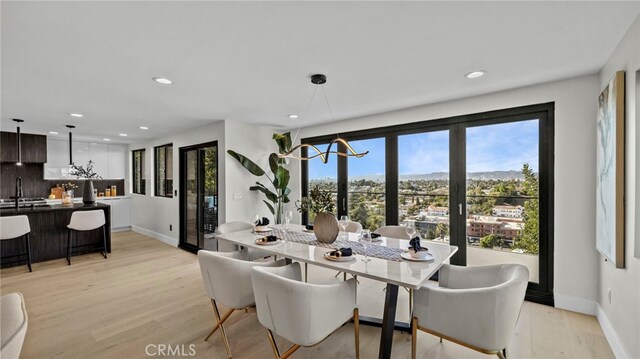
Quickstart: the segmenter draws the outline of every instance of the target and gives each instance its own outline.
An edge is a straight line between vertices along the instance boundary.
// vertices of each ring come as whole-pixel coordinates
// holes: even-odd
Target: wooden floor
[[[0,273],[2,295],[19,290],[24,295],[29,316],[29,325],[21,358],[146,358],[145,348],[151,344],[184,345],[184,353],[188,354],[193,343],[197,358],[226,358],[224,347],[217,332],[207,343],[203,340],[213,325],[213,315],[209,301],[204,293],[196,256],[133,232],[113,234],[113,251],[106,261],[98,253],[74,257],[71,266],[67,266],[64,259],[34,264],[32,273],[28,273],[26,266],[3,269]],[[507,354],[512,358],[614,358],[595,317],[588,316],[526,302]],[[234,358],[271,358],[272,354],[265,332],[257,320],[255,312],[246,314],[238,312],[225,324]],[[293,358],[353,358],[353,326],[349,323],[316,347],[300,349]],[[419,333],[418,356],[422,358],[491,358],[449,342],[439,343],[438,339],[424,333]],[[358,297],[362,315],[379,315],[382,309],[384,284],[360,279]],[[361,358],[377,358],[380,329],[363,326],[361,330]],[[393,358],[408,358],[410,353],[410,335],[397,332],[394,338]],[[330,282],[338,280],[331,271],[315,267],[309,270],[310,282]],[[407,294],[401,289],[397,319],[408,319]],[[282,349],[288,345],[283,339],[277,339]],[[155,354],[155,346],[149,346],[149,352]]]

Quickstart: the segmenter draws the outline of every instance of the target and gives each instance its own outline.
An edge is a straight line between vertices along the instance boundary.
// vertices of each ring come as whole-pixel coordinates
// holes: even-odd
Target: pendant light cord
[[[317,91],[318,86],[315,86],[311,97],[309,101],[306,109],[303,115],[307,115],[309,111],[311,105]],[[298,135],[301,128],[301,126],[299,126],[297,130],[293,140],[292,141],[292,145],[297,139]]]

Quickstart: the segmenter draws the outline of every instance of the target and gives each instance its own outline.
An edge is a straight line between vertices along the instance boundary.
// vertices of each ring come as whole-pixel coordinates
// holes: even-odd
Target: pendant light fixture
[[[73,125],[66,125],[67,128],[69,128],[69,165],[73,165],[74,164],[72,154],[72,130],[76,127]]]
[[[21,140],[21,135],[20,124],[25,121],[24,120],[18,119],[13,119],[13,121],[17,123],[17,132],[16,130],[17,145],[18,159],[16,163],[17,167],[22,165],[22,161]]]
[[[360,158],[368,154],[369,150],[361,153],[356,152],[346,139],[341,138],[338,134],[337,137],[330,142],[325,152],[320,151],[317,147],[311,144],[301,144],[294,147],[289,151],[278,155],[281,158],[292,158],[300,160],[310,160],[317,157],[319,157],[325,165],[328,161],[330,154],[335,154],[344,157],[353,157]],[[318,86],[322,91],[330,116],[332,123],[334,120],[333,116],[326,93],[323,86],[327,80],[326,75],[322,74],[315,74],[311,76],[311,83]],[[303,148],[313,149],[314,153],[303,157],[302,154],[296,156],[295,151]],[[340,151],[339,144],[345,145],[346,151]],[[313,101],[317,88],[313,92],[309,105]],[[332,151],[333,144],[336,144],[336,149]],[[299,133],[300,128],[298,128]]]

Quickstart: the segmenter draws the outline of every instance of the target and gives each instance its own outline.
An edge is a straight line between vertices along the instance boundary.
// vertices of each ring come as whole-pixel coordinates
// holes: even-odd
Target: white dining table
[[[256,239],[263,237],[265,233],[258,233],[251,230],[247,230],[232,233],[217,235],[218,240],[224,240],[243,247],[254,248],[281,257],[342,272],[383,282],[387,285],[383,315],[381,323],[382,332],[380,341],[379,358],[391,358],[393,332],[396,327],[395,317],[398,293],[398,287],[404,287],[411,290],[419,288],[437,272],[442,265],[446,261],[459,249],[455,246],[423,240],[421,244],[434,256],[433,260],[419,262],[406,260],[398,261],[377,258],[369,256],[370,261],[366,262],[361,260],[364,256],[357,254],[353,260],[342,262],[332,261],[325,258],[325,253],[332,250],[325,247],[287,241],[281,241],[273,245],[262,245],[256,243]],[[408,248],[409,244],[408,240],[394,238],[382,237],[380,241],[369,244],[404,249]],[[348,241],[358,241],[358,235],[353,233],[341,233],[342,236],[348,236]],[[299,225],[292,225],[290,231],[303,231],[304,227]],[[275,233],[281,232],[281,228],[275,225]],[[372,320],[364,320],[365,324]]]

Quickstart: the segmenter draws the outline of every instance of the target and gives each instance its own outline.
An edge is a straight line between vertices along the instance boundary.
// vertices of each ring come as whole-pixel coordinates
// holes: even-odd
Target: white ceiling
[[[107,137],[120,142],[136,142],[223,119],[288,127],[305,126],[329,120],[329,115],[319,96],[305,115],[314,87],[307,78],[314,73],[324,73],[329,77],[325,88],[336,120],[491,92],[598,72],[640,11],[640,2],[221,2],[1,2],[1,129],[13,131],[12,118],[24,118],[23,132],[46,133],[53,130],[65,134],[64,124],[77,124],[76,136],[92,139]],[[487,76],[473,80],[462,77],[465,73],[479,69],[488,70]],[[176,83],[165,87],[150,80],[155,76],[166,76]],[[71,111],[86,115],[81,120],[68,117]],[[287,119],[289,113],[304,114],[299,120]],[[137,128],[142,125],[152,128],[146,132]],[[126,138],[117,136],[123,132],[130,135]]]

